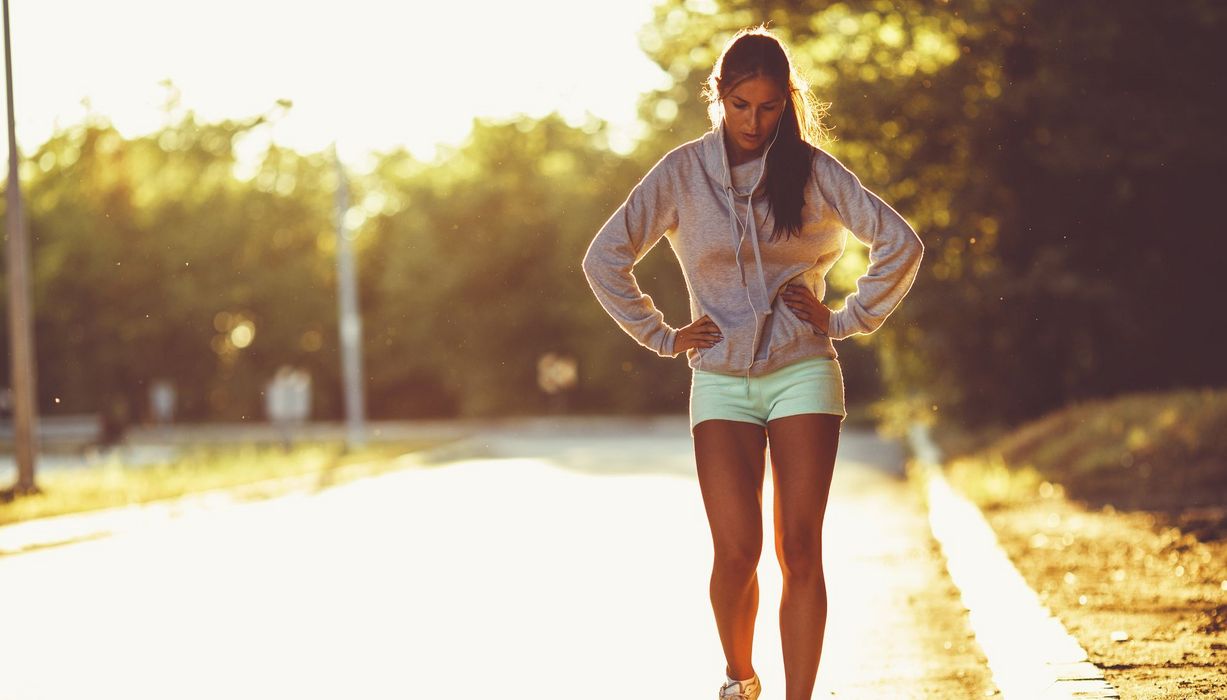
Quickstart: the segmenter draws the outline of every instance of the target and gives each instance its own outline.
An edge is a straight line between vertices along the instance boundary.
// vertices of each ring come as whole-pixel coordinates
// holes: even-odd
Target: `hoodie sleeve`
[[[858,239],[870,247],[868,269],[856,282],[856,291],[846,297],[844,307],[831,315],[827,335],[836,341],[857,334],[869,334],[876,330],[899,305],[912,286],[923,255],[924,247],[918,235],[901,215],[861,184],[857,176],[831,155],[817,148],[814,157],[816,179],[822,195],[833,207],[846,228]]]
[[[663,357],[676,357],[673,347],[677,331],[666,324],[650,296],[640,290],[632,270],[633,266],[654,247],[668,230],[677,226],[676,190],[670,171],[670,155],[665,155],[632,190],[627,199],[602,226],[591,243],[583,260],[582,267],[588,282],[599,302],[620,327],[640,344]]]

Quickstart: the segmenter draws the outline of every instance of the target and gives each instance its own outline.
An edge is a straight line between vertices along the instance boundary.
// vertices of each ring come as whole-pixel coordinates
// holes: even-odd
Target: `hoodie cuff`
[[[677,330],[668,326],[663,338],[660,346],[656,350],[657,354],[663,357],[671,358],[676,357],[678,353],[672,350],[676,341]]]
[[[826,334],[831,340],[840,340],[846,337],[843,327],[842,319],[844,318],[844,310],[832,311],[828,323],[828,330]]]

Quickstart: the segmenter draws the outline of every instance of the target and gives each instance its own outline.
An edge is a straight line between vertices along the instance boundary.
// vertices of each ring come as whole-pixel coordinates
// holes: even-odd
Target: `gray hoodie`
[[[706,313],[723,332],[723,340],[708,348],[687,349],[688,364],[692,369],[755,377],[812,356],[838,357],[831,341],[875,331],[897,307],[912,285],[925,248],[916,233],[896,211],[860,184],[859,179],[826,151],[814,147],[811,178],[805,193],[800,234],[768,241],[775,224],[760,171],[751,196],[734,188],[721,126],[667,153],[643,178],[593,238],[581,265],[599,303],[633,339],[662,356],[671,358],[677,330],[666,323],[650,296],[641,292],[631,268],[663,237],[667,237],[683,271],[690,302],[691,323]],[[804,285],[821,301],[825,296],[825,275],[843,253],[847,230],[870,247],[869,265],[840,310],[832,312],[827,336],[794,314],[778,295],[789,282]]]

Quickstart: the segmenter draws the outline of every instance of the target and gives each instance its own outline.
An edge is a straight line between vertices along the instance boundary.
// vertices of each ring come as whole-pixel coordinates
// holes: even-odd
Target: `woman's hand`
[[[785,286],[780,295],[795,315],[804,320],[824,335],[829,334],[829,321],[831,314],[830,309],[820,302],[808,288],[802,285],[790,284]]]
[[[723,340],[722,332],[706,314],[689,325],[678,330],[675,337],[673,352],[676,354],[692,348],[708,348]]]

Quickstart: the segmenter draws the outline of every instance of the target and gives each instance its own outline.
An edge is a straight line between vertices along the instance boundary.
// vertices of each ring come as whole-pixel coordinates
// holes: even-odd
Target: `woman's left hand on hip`
[[[795,284],[788,284],[780,294],[787,306],[801,319],[806,321],[824,335],[828,333],[831,312],[806,286]]]

